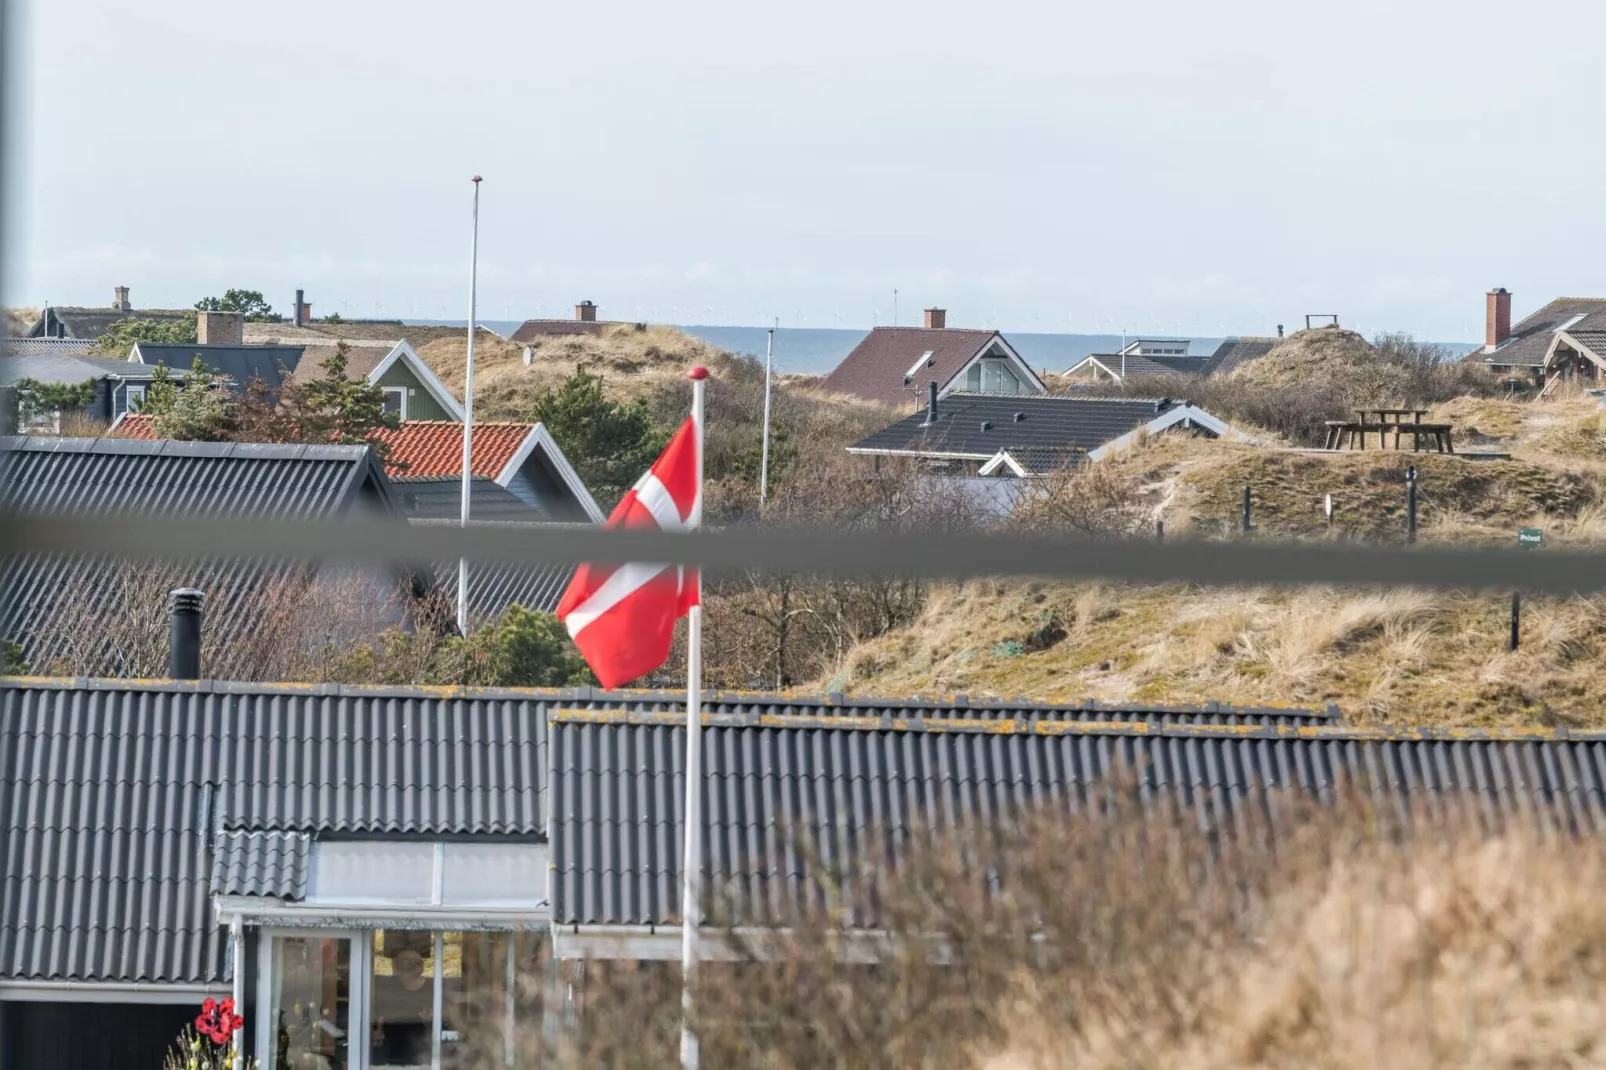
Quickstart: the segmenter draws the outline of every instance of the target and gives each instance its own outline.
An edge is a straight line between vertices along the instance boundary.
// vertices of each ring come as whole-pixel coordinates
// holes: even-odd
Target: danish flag
[[[581,564],[559,602],[557,614],[603,687],[612,689],[657,669],[668,658],[675,622],[699,602],[700,584],[697,570],[674,565],[630,563],[616,566]],[[689,417],[675,434],[659,458],[614,508],[604,527],[686,532],[699,526],[702,505],[701,466],[701,434],[695,417]]]

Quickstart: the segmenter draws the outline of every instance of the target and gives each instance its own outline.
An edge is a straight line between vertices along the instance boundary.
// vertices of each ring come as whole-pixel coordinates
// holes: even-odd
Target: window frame
[[[399,419],[404,420],[408,419],[408,389],[404,386],[381,386],[387,402],[386,413],[391,411],[388,407],[388,401],[392,394],[399,396],[399,405],[395,411]]]

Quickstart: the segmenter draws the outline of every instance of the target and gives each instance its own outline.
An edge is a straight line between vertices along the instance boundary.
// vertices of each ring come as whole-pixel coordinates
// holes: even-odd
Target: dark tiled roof
[[[552,708],[684,711],[681,692],[562,690],[537,691],[352,688],[339,686],[12,679],[0,683],[0,979],[202,982],[226,980],[225,938],[208,900],[211,893],[300,896],[307,876],[304,834],[545,835],[548,827],[548,711]],[[801,698],[715,693],[707,696],[707,710],[757,724],[795,716],[829,717],[844,724],[912,718],[1017,719],[1024,723],[1145,719],[1151,724],[1237,722],[1300,725],[1323,723],[1331,713],[1274,708],[1235,712],[1231,708],[1081,705],[973,704],[961,696],[945,700]],[[568,819],[613,835],[628,821],[657,820],[656,836],[673,834],[673,801],[665,797],[629,816],[612,809],[613,797],[572,795],[596,786],[621,784],[645,770],[602,770],[577,738],[568,765],[583,775],[559,786]],[[661,788],[671,791],[681,757],[663,754]],[[775,770],[751,778],[771,790]]]
[[[1229,374],[1242,364],[1265,355],[1284,339],[1259,336],[1229,337],[1219,345],[1214,353],[1207,358],[1204,375]]]
[[[1559,298],[1544,306],[1514,326],[1510,339],[1494,352],[1482,354],[1484,362],[1497,367],[1539,368],[1543,366],[1544,358],[1553,341],[1556,329],[1579,315],[1606,311],[1606,299]]]
[[[1119,353],[1113,354],[1088,354],[1114,374],[1120,376],[1124,368],[1126,376],[1181,374],[1204,374],[1209,358],[1200,356],[1155,356],[1135,354],[1128,354],[1123,358]]]
[[[1398,804],[1459,789],[1475,796],[1486,812],[1540,818],[1568,830],[1606,831],[1606,734],[1575,738],[1489,737],[1411,730],[1398,734],[1275,726],[1258,729],[1012,723],[951,725],[942,731],[857,727],[823,721],[724,726],[717,720],[703,732],[705,883],[718,918],[757,925],[782,921],[804,901],[821,904],[821,875],[809,859],[850,872],[868,862],[878,836],[897,849],[913,828],[1007,815],[1034,804],[1077,805],[1092,785],[1118,771],[1135,776],[1145,797],[1168,797],[1207,826],[1240,802],[1282,788],[1329,799],[1342,782]],[[684,772],[684,728],[648,715],[567,719],[558,714],[551,723],[553,923],[667,925],[679,920]],[[850,903],[854,925],[876,924],[864,901]]]
[[[1027,446],[1010,448],[1003,451],[1026,471],[1033,474],[1041,474],[1055,471],[1069,467],[1085,455],[1085,451],[1076,448],[1064,447]]]
[[[0,495],[10,508],[32,513],[85,513],[142,512],[294,518],[334,518],[363,500],[394,513],[390,487],[368,447],[242,444],[44,437],[0,439]],[[146,569],[139,565],[56,555],[36,555],[0,560],[0,634],[20,644],[30,665],[44,668],[69,655],[63,646],[74,635],[62,614],[121,617],[130,611],[123,599],[150,594],[124,578]],[[309,575],[299,562],[277,566],[219,559],[175,565],[190,583],[214,594],[206,606],[208,643],[227,647],[246,634],[263,614],[263,601],[287,596],[285,586],[303,584]]]
[[[255,378],[260,378],[269,389],[276,389],[296,370],[303,356],[303,347],[253,345],[231,346],[187,344],[162,344],[139,342],[138,348],[145,364],[166,366],[173,375],[180,376],[191,368],[198,357],[204,366],[231,379],[239,388],[244,388]]]
[[[151,379],[155,370],[123,360],[58,353],[42,353],[33,355],[19,355],[0,358],[0,384],[12,383],[22,379],[32,379],[47,383],[71,384],[111,376],[138,380]]]
[[[1073,448],[1088,452],[1155,419],[1170,407],[1160,399],[1083,398],[1036,395],[1000,395],[956,393],[938,400],[936,424],[927,427],[925,408],[855,443],[852,449],[962,455],[989,458],[1001,450],[1028,447]]]
[[[1575,329],[1570,329],[1567,333],[1599,357],[1606,359],[1606,328],[1598,329]],[[1591,317],[1592,320],[1604,317]]]
[[[874,327],[823,381],[822,389],[901,407],[924,398],[928,382],[935,379],[942,388],[997,336],[998,332],[981,330]],[[931,354],[928,364],[924,364],[905,382],[906,375],[928,350]]]

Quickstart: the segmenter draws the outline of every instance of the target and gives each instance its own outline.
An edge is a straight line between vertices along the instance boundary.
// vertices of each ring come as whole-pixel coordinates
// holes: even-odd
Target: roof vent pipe
[[[1023,412],[1015,412],[1012,418],[1015,423],[1021,422],[1026,418],[1026,414]]]
[[[201,676],[200,667],[201,630],[203,591],[192,588],[178,588],[170,591],[170,660],[169,677],[178,680],[199,680]]]
[[[937,418],[938,383],[934,380],[928,382],[928,393],[926,417],[924,422],[926,426],[935,425]]]

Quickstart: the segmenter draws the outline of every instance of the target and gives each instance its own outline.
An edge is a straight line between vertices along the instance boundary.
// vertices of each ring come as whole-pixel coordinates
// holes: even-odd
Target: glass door
[[[257,1049],[263,1070],[358,1070],[353,1066],[350,1036],[355,1019],[352,982],[355,941],[350,935],[302,934],[264,934],[266,946],[259,977],[260,1012],[257,1024]]]

